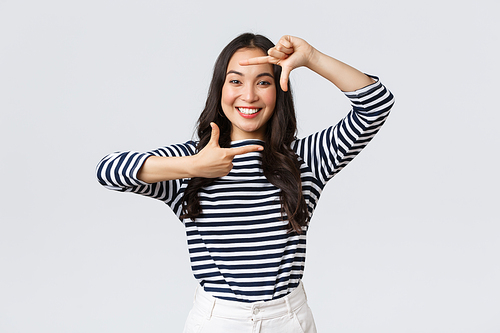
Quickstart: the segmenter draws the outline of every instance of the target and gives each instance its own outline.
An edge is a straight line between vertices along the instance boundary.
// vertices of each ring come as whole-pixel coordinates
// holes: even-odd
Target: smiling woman
[[[302,39],[284,35],[275,47],[269,39],[260,35],[244,34],[234,39],[223,49],[216,62],[207,100],[198,122],[199,141],[167,146],[145,153],[119,152],[108,155],[97,165],[97,177],[100,183],[110,189],[141,194],[161,200],[171,208],[185,226],[193,274],[199,283],[194,306],[188,317],[185,333],[216,332],[317,332],[302,283],[305,259],[306,236],[313,213],[324,186],[362,150],[382,126],[394,102],[393,96],[378,80],[318,51]],[[301,139],[296,138],[296,117],[288,78],[291,71],[302,66],[308,68],[329,80],[346,94],[353,106],[352,110],[337,124]]]
[[[265,140],[265,134],[266,124],[273,114],[276,102],[276,88],[273,74],[273,68],[271,64],[261,64],[253,66],[243,66],[239,64],[240,61],[266,55],[262,50],[254,48],[244,48],[235,52],[228,65],[226,78],[222,90],[222,107],[224,114],[232,124],[231,133],[231,140],[256,139]]]

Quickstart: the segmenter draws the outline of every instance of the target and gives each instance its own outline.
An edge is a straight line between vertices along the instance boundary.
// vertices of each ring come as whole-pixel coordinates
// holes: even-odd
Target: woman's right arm
[[[134,152],[115,152],[104,157],[98,164],[96,168],[96,174],[98,182],[108,189],[123,192],[130,192],[152,197],[167,202],[173,199],[179,190],[182,183],[180,178],[149,183],[145,179],[141,179],[139,175],[144,166],[149,164],[148,160],[153,159],[160,159],[168,161],[172,159],[183,159],[195,154],[196,145],[193,141],[188,143],[168,146],[144,153]]]
[[[211,178],[215,178],[222,177],[228,174],[232,168],[232,161],[235,155],[245,154],[246,153],[263,149],[263,147],[258,145],[254,145],[236,148],[221,148],[219,145],[219,128],[215,123],[211,123],[212,129],[210,141],[198,154],[192,156],[174,157],[162,157],[152,156],[146,159],[138,173],[138,178],[147,183],[153,183],[170,180],[196,177]]]
[[[143,163],[137,174],[137,178],[141,181],[149,184],[171,180],[196,177],[195,176],[194,160],[195,156],[170,157],[150,156]]]
[[[193,177],[216,178],[226,176],[232,168],[233,156],[263,149],[263,146],[256,145],[234,148],[220,148],[219,143],[219,127],[212,122],[212,130],[210,142],[196,155],[196,144],[191,141],[184,144],[173,145],[145,153],[131,152],[120,152],[109,154],[100,161],[96,169],[98,181],[104,186],[109,189],[125,192],[132,192],[149,196],[166,201],[180,187],[180,180]]]

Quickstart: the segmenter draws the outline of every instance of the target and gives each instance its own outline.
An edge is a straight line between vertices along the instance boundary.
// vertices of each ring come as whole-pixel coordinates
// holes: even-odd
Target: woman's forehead
[[[243,48],[235,52],[229,61],[227,71],[238,69],[248,71],[255,71],[253,70],[262,71],[266,71],[273,72],[273,68],[271,64],[264,64],[243,66],[239,65],[239,61],[248,59],[256,57],[260,57],[267,56],[264,51],[259,48]]]

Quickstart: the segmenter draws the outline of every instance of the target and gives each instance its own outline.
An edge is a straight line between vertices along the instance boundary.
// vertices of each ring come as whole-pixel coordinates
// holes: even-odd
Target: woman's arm
[[[313,48],[314,51],[312,57],[307,66],[307,67],[330,81],[342,91],[346,92],[358,90],[375,82],[375,80],[356,69],[336,59],[324,54]]]
[[[193,156],[173,157],[150,156],[144,161],[137,174],[137,178],[142,181],[149,184],[165,181],[194,177],[193,164],[194,154]]]
[[[281,38],[274,48],[268,49],[268,56],[254,58],[246,60],[240,62],[240,65],[249,65],[267,63],[276,64],[282,66],[282,72],[280,82],[282,89],[286,91],[289,74],[293,69],[304,66],[312,70],[330,81],[342,91],[354,91],[369,85],[375,82],[373,79],[356,69],[317,50],[301,38],[286,35]]]
[[[258,145],[253,145],[236,148],[221,148],[219,145],[219,128],[215,123],[211,123],[212,129],[211,138],[209,142],[198,154],[190,156],[173,157],[151,156],[146,159],[140,168],[137,174],[137,178],[142,181],[148,184],[178,179],[198,177],[211,178],[215,178],[222,177],[228,174],[233,167],[232,162],[234,156],[264,149]]]
[[[346,94],[352,104],[352,110],[335,125],[299,140],[294,141],[291,147],[302,159],[322,186],[337,173],[345,167],[371,140],[386,120],[394,101],[393,95],[377,80],[344,63],[322,53],[317,50],[300,38],[289,36],[283,36],[275,47],[271,48],[268,52],[269,56],[254,58],[240,62],[241,65],[249,65],[263,63],[279,64],[282,68],[280,83],[283,90],[287,90],[288,76],[293,69],[303,66],[312,70],[330,81]]]
[[[177,144],[164,147],[151,151],[142,153],[131,151],[126,151],[111,153],[104,157],[98,164],[96,168],[96,174],[98,182],[108,189],[125,192],[132,192],[156,198],[164,201],[168,201],[168,193],[174,188],[178,188],[179,182],[175,183],[171,181],[160,182],[151,184],[138,177],[141,170],[147,160],[160,159],[165,160],[186,158],[195,154],[195,142],[188,142],[184,144]]]
[[[351,102],[352,110],[342,119],[338,123],[323,130],[293,142],[291,147],[310,168],[315,177],[323,185],[354,159],[366,146],[373,138],[380,129],[386,120],[394,103],[394,96],[375,78],[374,83],[352,92],[344,92]]]

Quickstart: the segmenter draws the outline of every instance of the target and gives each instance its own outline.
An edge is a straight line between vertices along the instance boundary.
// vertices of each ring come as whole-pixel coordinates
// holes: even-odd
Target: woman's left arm
[[[345,92],[358,90],[375,82],[372,78],[368,76],[356,69],[334,58],[324,54],[317,50],[301,38],[285,35],[279,41],[276,46],[268,50],[268,56],[253,58],[241,61],[239,65],[249,65],[267,63],[276,64],[282,66],[282,72],[280,80],[281,87],[284,91],[288,91],[288,80],[290,72],[294,69],[300,67],[306,67],[329,80],[341,90]]]
[[[323,185],[349,163],[370,141],[378,131],[385,121],[394,102],[394,97],[380,82],[350,66],[318,51],[302,39],[290,36],[283,36],[277,45],[268,51],[269,56],[253,58],[240,62],[241,65],[249,65],[263,63],[272,63],[282,66],[280,84],[283,90],[287,90],[288,76],[293,69],[303,66],[309,68],[330,81],[345,93],[351,102],[352,110],[335,125],[301,139],[294,140],[291,147],[310,168],[316,179],[320,180]]]

